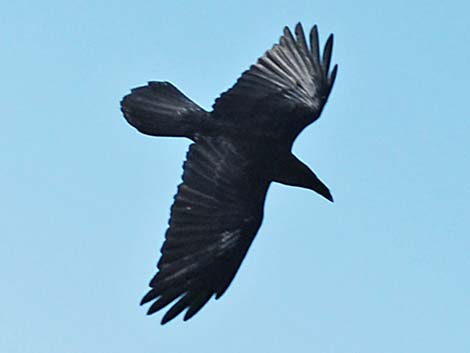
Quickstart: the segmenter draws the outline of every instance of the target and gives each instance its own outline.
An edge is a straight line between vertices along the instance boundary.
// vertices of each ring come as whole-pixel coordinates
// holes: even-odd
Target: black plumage
[[[204,111],[169,82],[151,82],[146,86],[137,88],[122,99],[121,106],[126,120],[142,133],[155,136],[173,136],[186,137],[192,140],[184,166],[183,181],[179,186],[171,211],[171,215],[156,274],[150,283],[151,289],[142,300],[142,304],[152,302],[147,313],[151,314],[174,302],[162,319],[162,325],[187,309],[184,319],[189,319],[201,309],[213,295],[218,299],[231,283],[262,222],[263,208],[267,190],[272,181],[311,189],[333,202],[328,189],[307,166],[291,153],[292,144],[300,132],[319,117],[331,90],[337,73],[337,66],[329,70],[334,36],[329,36],[321,57],[316,25],[310,32],[310,46],[308,46],[302,27],[299,23],[295,29],[295,38],[287,27],[279,41],[240,77],[235,85],[216,100],[211,112]]]

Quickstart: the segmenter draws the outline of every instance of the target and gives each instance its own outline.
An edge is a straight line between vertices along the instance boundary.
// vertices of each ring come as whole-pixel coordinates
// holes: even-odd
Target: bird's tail
[[[121,109],[127,121],[138,130],[144,134],[156,136],[163,136],[184,137],[193,138],[195,133],[200,130],[208,113],[192,101],[169,82],[150,82],[147,86],[139,87],[132,90],[130,94],[126,95],[121,102]]]

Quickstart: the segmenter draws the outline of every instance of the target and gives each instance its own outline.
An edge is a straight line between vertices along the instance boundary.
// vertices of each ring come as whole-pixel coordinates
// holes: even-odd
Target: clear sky
[[[470,34],[468,1],[294,1],[36,1],[3,1],[0,17],[0,101],[2,106],[0,137],[0,222],[2,231],[0,251],[0,351],[7,353],[249,352],[396,353],[470,353],[470,124],[469,91]],[[316,171],[334,193],[334,205],[310,191],[274,185],[269,189],[263,225],[232,286],[220,300],[209,302],[197,316],[185,323],[179,318],[160,327],[161,313],[149,318],[138,304],[155,269],[173,197],[182,172],[181,167],[189,141],[143,136],[127,125],[119,110],[119,100],[131,88],[153,80],[169,80],[207,110],[219,94],[230,87],[241,73],[278,40],[284,25],[294,26],[299,20],[307,27],[318,23],[322,42],[330,32],[336,34],[333,61],[339,64],[338,79],[321,119],[300,134],[293,151]]]

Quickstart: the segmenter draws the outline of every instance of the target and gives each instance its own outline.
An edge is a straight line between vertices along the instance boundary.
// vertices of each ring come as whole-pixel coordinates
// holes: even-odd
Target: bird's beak
[[[330,189],[326,189],[326,193],[322,194],[321,195],[325,197],[328,200],[333,203],[334,201],[333,197],[330,191],[328,190]]]
[[[333,197],[330,191],[326,185],[317,178],[314,184],[313,185],[312,190],[316,192],[331,202],[334,202]]]

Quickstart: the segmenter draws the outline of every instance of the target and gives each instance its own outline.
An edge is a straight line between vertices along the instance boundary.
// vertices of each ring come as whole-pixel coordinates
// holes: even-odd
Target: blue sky
[[[2,128],[0,132],[0,176],[2,243],[0,250],[1,301],[0,320],[0,351],[10,353],[177,352],[362,352],[441,352],[470,352],[470,254],[470,171],[469,48],[468,1],[412,1],[242,1],[169,2],[155,1],[48,1],[19,1],[3,3],[0,18]],[[119,100],[131,88],[152,80],[169,80],[207,110],[219,94],[230,87],[239,75],[280,37],[284,25],[294,26],[299,20],[307,27],[318,23],[322,42],[331,31],[335,34],[334,62],[340,64],[337,81],[322,118],[303,132],[294,146],[295,153],[315,170],[332,191],[336,201],[333,205],[309,191],[272,184],[268,195],[264,223],[236,279],[221,300],[211,302],[195,317],[184,324],[179,318],[161,328],[159,315],[148,317],[138,304],[154,271],[186,150],[190,141],[142,136],[126,124],[119,111]]]

